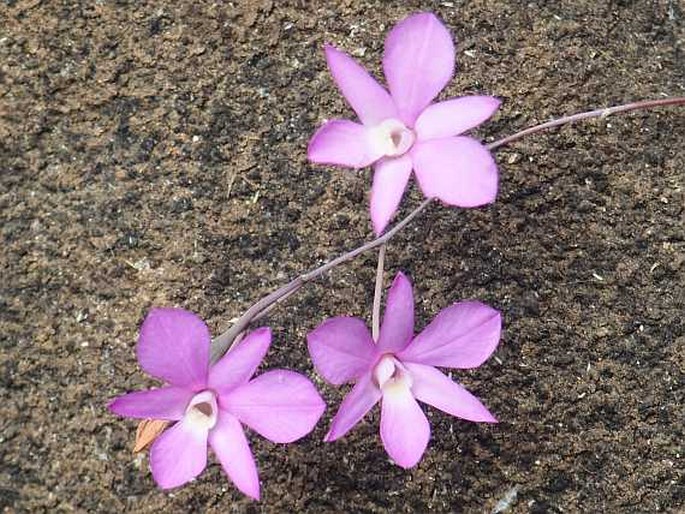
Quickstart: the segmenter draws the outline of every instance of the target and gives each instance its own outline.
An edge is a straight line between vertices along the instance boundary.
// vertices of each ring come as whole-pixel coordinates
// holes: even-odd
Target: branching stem
[[[238,335],[246,329],[252,321],[277,302],[281,301],[294,293],[307,283],[315,279],[331,269],[363,253],[383,245],[403,229],[434,200],[430,198],[425,200],[414,210],[391,229],[375,239],[359,247],[344,254],[313,270],[297,277],[290,282],[259,300],[254,304],[227,330],[218,336],[212,341],[211,356],[211,362],[216,362],[229,348]]]
[[[253,321],[263,316],[275,306],[299,290],[302,286],[342,263],[346,262],[361,254],[380,246],[379,263],[374,300],[373,321],[374,338],[377,336],[380,306],[380,293],[382,289],[382,272],[385,244],[406,226],[434,200],[427,199],[419,206],[387,232],[373,240],[332,260],[307,273],[300,275],[285,285],[269,294],[254,304],[227,330],[213,340],[211,351],[211,361],[215,362],[238,340],[238,336],[243,333]],[[591,118],[602,118],[615,114],[636,110],[667,106],[685,105],[685,97],[677,97],[643,101],[590,111],[564,117],[531,127],[489,144],[486,148],[494,150],[531,134],[552,128]]]

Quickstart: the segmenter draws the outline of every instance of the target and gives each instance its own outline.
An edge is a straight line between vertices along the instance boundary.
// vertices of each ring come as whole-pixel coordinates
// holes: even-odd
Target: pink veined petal
[[[111,411],[122,416],[136,418],[147,418],[169,420],[178,420],[182,418],[188,405],[194,394],[191,390],[177,387],[170,386],[146,391],[139,391],[120,396],[112,401],[108,406]]]
[[[398,272],[388,293],[385,311],[379,334],[378,347],[380,352],[396,353],[406,347],[414,335],[414,302],[411,282],[402,272]]]
[[[414,398],[408,385],[402,382],[397,382],[384,387],[382,400],[380,432],[384,447],[391,458],[399,465],[404,468],[410,468],[417,464],[421,458],[427,446],[430,436],[430,427],[427,418]]]
[[[437,17],[431,13],[421,13],[410,16],[396,25],[387,36],[383,60],[383,67],[392,97],[400,113],[400,118],[407,126],[412,127],[420,113],[438,94],[453,76],[455,64],[455,52],[451,34]]]
[[[166,489],[175,487],[185,484],[200,474],[206,466],[207,454],[207,444],[208,430],[204,428],[199,428],[193,425],[188,418],[184,418],[173,426],[162,433],[154,442],[150,451],[150,466],[154,480],[161,488]]]
[[[208,384],[213,389],[220,394],[224,394],[234,388],[247,382],[252,376],[263,359],[270,345],[272,336],[271,331],[268,327],[262,327],[251,332],[230,351],[225,354],[217,363],[210,368]]]
[[[378,235],[382,233],[396,212],[407,185],[412,169],[412,161],[408,154],[395,158],[385,158],[376,162],[371,193],[370,206],[371,217],[375,233]]]
[[[217,422],[209,434],[209,444],[219,460],[224,471],[240,491],[256,500],[260,499],[260,487],[257,468],[247,440],[240,422],[233,415],[220,409]]]
[[[331,427],[324,439],[327,442],[331,442],[343,436],[360,421],[381,398],[381,392],[377,385],[373,382],[372,375],[370,372],[361,377],[344,399],[332,422]]]
[[[463,301],[443,309],[434,319],[397,357],[403,361],[450,368],[474,368],[480,366],[494,352],[500,339],[501,327],[501,316],[498,311],[480,302],[474,301]]]
[[[308,434],[313,428],[325,410],[325,403],[310,381],[301,374],[285,370],[274,370],[261,375],[226,395],[220,397],[220,407],[235,416],[243,423],[274,443],[286,443],[294,441]]]
[[[308,151],[308,159],[314,163],[335,165],[356,168],[364,168],[381,158],[383,154],[378,145],[374,145],[368,128],[360,124],[347,120],[330,120],[320,127],[309,142]]]
[[[491,117],[501,104],[499,99],[487,96],[468,96],[448,100],[430,105],[419,115],[415,125],[415,130],[418,141],[456,136],[482,123]]]
[[[376,357],[376,349],[368,329],[362,319],[350,317],[335,317],[325,321],[307,335],[308,348],[313,363],[319,374],[332,384],[337,385],[359,377],[372,366]]]
[[[412,149],[414,168],[420,187],[427,198],[435,197],[450,205],[462,207],[475,207],[494,202],[498,188],[498,173],[496,164],[490,152],[479,142],[471,138],[460,136],[456,137],[417,142]]]
[[[395,118],[397,114],[396,108],[388,92],[360,65],[351,57],[328,43],[325,47],[325,55],[332,75],[340,91],[365,125],[373,126],[389,118]]]
[[[209,362],[210,333],[205,323],[196,315],[183,309],[167,308],[155,308],[148,315],[142,324],[136,350],[140,365],[148,374],[162,379],[173,385],[190,388],[195,391],[203,389],[206,385]]]
[[[447,413],[470,421],[496,423],[496,419],[480,401],[462,386],[452,380],[434,367],[420,364],[405,363],[413,380],[411,389],[416,399],[439,409]]]

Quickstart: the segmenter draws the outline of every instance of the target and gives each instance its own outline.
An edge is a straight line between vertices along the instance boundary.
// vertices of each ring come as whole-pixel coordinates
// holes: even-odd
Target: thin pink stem
[[[391,229],[375,239],[355,249],[350,251],[311,271],[297,277],[290,282],[269,294],[254,304],[228,329],[214,339],[211,348],[211,362],[215,362],[227,351],[238,334],[245,330],[254,319],[273,304],[291,295],[307,283],[340,264],[348,261],[361,254],[386,243],[406,226],[434,200],[430,198],[425,200],[414,210]]]
[[[374,341],[378,340],[380,329],[380,311],[383,285],[384,263],[387,246],[385,243],[380,246],[377,269],[372,314],[372,337]]]
[[[251,322],[269,312],[276,304],[281,302],[299,290],[302,286],[342,263],[346,262],[361,254],[373,249],[386,243],[406,226],[431,203],[433,199],[426,199],[423,203],[386,233],[367,243],[309,272],[299,276],[255,303],[238,319],[236,323],[213,340],[211,350],[211,361],[215,362],[238,340],[238,336],[248,327]],[[487,149],[494,150],[529,135],[548,129],[572,123],[581,120],[600,117],[606,117],[613,114],[664,106],[685,105],[685,97],[642,101],[608,108],[604,108],[564,117],[531,127],[496,141],[487,145]],[[378,300],[378,311],[380,308],[380,294],[374,295]],[[378,279],[375,287],[378,291]],[[374,313],[376,308],[374,301]]]
[[[531,127],[496,141],[487,145],[488,149],[493,150],[529,135],[535,133],[548,129],[572,123],[578,121],[593,118],[604,118],[610,115],[620,113],[643,109],[649,109],[662,106],[681,105],[685,105],[685,97],[678,97],[674,98],[669,98],[636,102],[627,104],[580,113],[564,117]]]

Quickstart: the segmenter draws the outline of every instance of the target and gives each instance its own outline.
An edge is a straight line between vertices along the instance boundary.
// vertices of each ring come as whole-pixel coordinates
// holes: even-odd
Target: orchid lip
[[[373,373],[373,377],[378,387],[382,390],[390,388],[397,385],[403,385],[411,387],[412,383],[412,379],[406,367],[396,358],[391,354],[385,354],[378,362],[374,368]]]
[[[371,129],[371,136],[372,144],[386,157],[398,157],[410,150],[416,139],[416,136],[413,130],[407,127],[400,121],[394,118],[390,118],[385,120]]]
[[[184,418],[196,428],[210,430],[216,425],[218,418],[218,407],[216,394],[210,390],[204,390],[193,397],[186,409]]]

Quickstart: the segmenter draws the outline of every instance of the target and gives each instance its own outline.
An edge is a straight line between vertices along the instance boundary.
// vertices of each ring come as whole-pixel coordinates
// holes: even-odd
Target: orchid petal
[[[480,401],[462,386],[452,380],[434,367],[420,364],[404,363],[412,378],[412,392],[417,399],[454,416],[471,421],[497,423],[496,419]]]
[[[414,335],[414,302],[411,281],[400,271],[396,276],[388,293],[387,301],[378,341],[378,348],[380,352],[396,353],[406,347]]]
[[[365,125],[373,126],[389,118],[395,118],[397,114],[396,108],[390,95],[368,72],[351,57],[328,43],[325,47],[325,55],[332,75],[340,91]]]
[[[307,335],[308,348],[313,363],[319,374],[332,384],[339,385],[350,380],[357,378],[369,369],[376,357],[376,348],[367,327],[361,319],[349,317],[336,317],[325,321]]]
[[[208,429],[198,427],[185,418],[162,433],[155,441],[150,450],[150,466],[154,480],[163,489],[173,488],[187,483],[201,473],[206,466],[207,456],[207,445]]]
[[[380,432],[384,447],[391,458],[399,465],[404,468],[410,468],[417,464],[421,458],[427,446],[430,436],[430,428],[428,420],[415,399],[406,383],[398,381],[384,387],[382,400]]]
[[[242,422],[266,438],[277,443],[286,443],[294,441],[308,434],[316,424],[325,409],[325,404],[311,382],[301,374],[284,370],[275,370],[263,374],[220,398],[220,406],[234,415]]]
[[[452,368],[474,368],[480,366],[494,351],[499,341],[501,329],[501,316],[498,311],[480,302],[474,301],[466,301],[457,303],[441,311],[435,318],[398,356],[402,361]]]
[[[196,391],[205,387],[209,364],[210,333],[205,323],[196,315],[183,309],[165,308],[155,308],[148,315],[142,324],[136,350],[140,365],[148,374],[162,379],[173,385],[190,388]]]
[[[252,376],[264,357],[270,345],[272,336],[271,331],[267,326],[252,331],[233,348],[228,352],[215,364],[210,368],[208,381],[209,387],[217,391],[220,395],[226,393],[232,389],[247,382]]]
[[[335,165],[356,168],[365,168],[383,156],[383,149],[374,142],[372,130],[360,124],[347,120],[330,120],[320,127],[309,142],[308,151],[308,159],[314,163]]]
[[[188,404],[192,398],[194,393],[188,389],[170,386],[144,391],[133,392],[114,399],[109,405],[109,409],[116,414],[127,417],[160,419],[176,421],[182,418]]]
[[[327,442],[331,442],[343,436],[360,421],[379,400],[381,397],[381,392],[377,385],[373,382],[371,373],[367,373],[359,379],[355,385],[342,402],[332,422],[331,427],[324,439]]]
[[[455,52],[451,34],[437,17],[430,13],[420,13],[408,17],[396,25],[387,36],[383,60],[383,67],[392,97],[399,111],[400,118],[407,126],[412,127],[419,114],[438,94],[446,85],[454,74],[455,60]]]
[[[496,164],[491,154],[482,144],[471,138],[461,136],[459,137],[431,140],[416,143],[412,150],[412,154],[415,171],[420,187],[427,198],[436,197],[448,204],[463,207],[476,207],[493,202],[496,198],[498,186],[498,173]]]
[[[209,443],[220,462],[224,471],[240,491],[256,500],[260,498],[260,485],[255,461],[242,427],[239,421],[233,415],[220,409],[217,423],[209,434]]]
[[[468,96],[448,100],[430,105],[421,113],[416,122],[415,129],[418,140],[428,140],[456,136],[482,123],[491,117],[501,104],[499,99],[487,96]]]
[[[370,201],[370,209],[374,230],[377,235],[381,234],[396,212],[407,185],[412,169],[412,162],[410,157],[406,154],[400,157],[382,159],[376,162]]]

